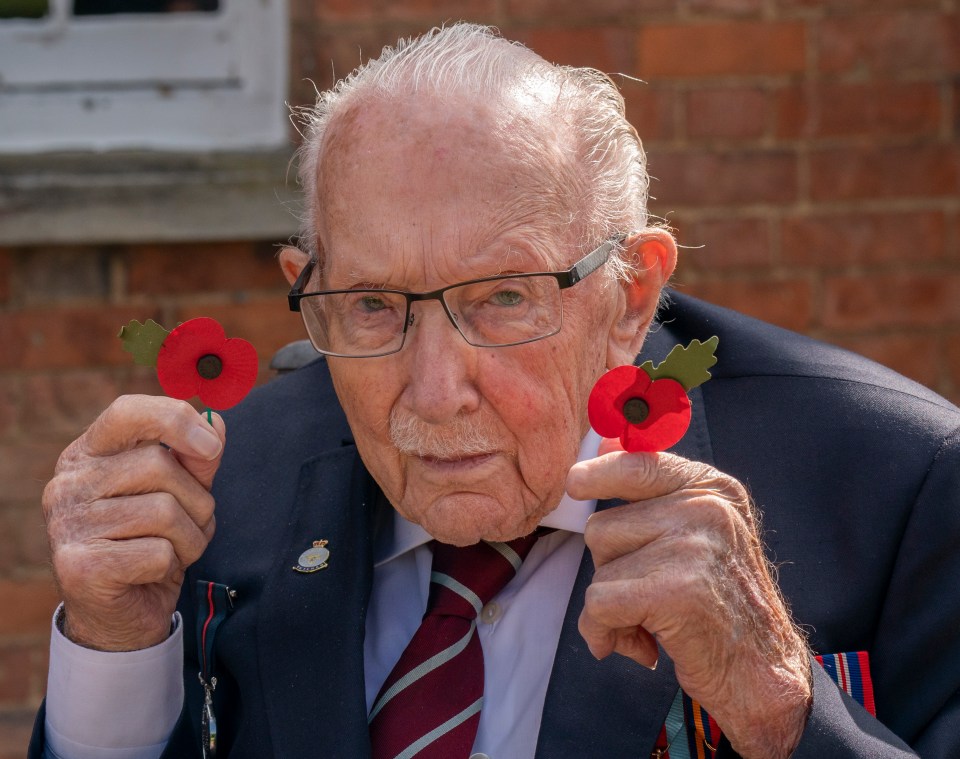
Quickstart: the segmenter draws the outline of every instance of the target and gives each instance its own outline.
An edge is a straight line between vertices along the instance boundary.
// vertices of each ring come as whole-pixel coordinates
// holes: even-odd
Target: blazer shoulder
[[[674,341],[686,343],[695,338],[704,340],[713,335],[719,336],[718,362],[711,372],[715,378],[734,379],[767,377],[804,378],[851,386],[871,389],[900,396],[916,407],[928,406],[931,413],[954,418],[956,425],[960,425],[960,409],[930,389],[858,354],[691,297],[671,292],[669,304],[657,320]]]
[[[317,359],[301,368],[278,377],[255,389],[242,403],[223,414],[227,426],[230,448],[256,450],[266,445],[294,454],[297,449],[302,449],[305,458],[311,453],[352,443],[352,435],[334,390],[327,363],[321,356]]]
[[[325,360],[318,360],[302,368],[281,376],[254,390],[242,403],[223,414],[226,427],[226,443],[223,459],[214,482],[213,492],[218,501],[218,510],[249,509],[251,503],[289,504],[293,502],[302,466],[312,459],[348,448],[354,451],[352,434],[335,393]]]

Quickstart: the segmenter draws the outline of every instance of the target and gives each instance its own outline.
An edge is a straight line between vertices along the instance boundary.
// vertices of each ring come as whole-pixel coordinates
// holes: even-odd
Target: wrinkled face
[[[328,359],[335,385],[364,462],[396,510],[446,543],[469,544],[482,538],[505,540],[529,533],[560,501],[567,471],[574,462],[587,427],[585,409],[588,392],[607,364],[608,338],[624,296],[601,271],[563,293],[564,322],[560,334],[530,344],[500,348],[476,348],[467,344],[435,301],[413,304],[415,319],[400,353],[380,358]],[[331,289],[382,287],[421,292],[470,279],[501,274],[566,269],[602,239],[583,247],[543,209],[545,177],[520,166],[515,151],[504,147],[503,120],[478,106],[442,104],[423,99],[402,106],[368,105],[339,120],[328,136],[318,197],[318,227],[326,258],[323,280],[312,285]]]

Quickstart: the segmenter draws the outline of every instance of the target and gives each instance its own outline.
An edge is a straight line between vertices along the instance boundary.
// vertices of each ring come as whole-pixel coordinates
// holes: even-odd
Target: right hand
[[[54,476],[43,492],[43,508],[51,549],[54,574],[65,606],[65,635],[82,646],[107,651],[131,651],[158,644],[169,636],[171,621],[187,567],[200,557],[215,532],[214,500],[209,491],[221,458],[226,431],[221,417],[214,415],[212,425],[185,401],[153,396],[123,396],[115,401],[60,456]]]

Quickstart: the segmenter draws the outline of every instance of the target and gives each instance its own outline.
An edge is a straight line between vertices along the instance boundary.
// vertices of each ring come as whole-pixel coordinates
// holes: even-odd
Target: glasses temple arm
[[[293,285],[288,295],[288,304],[291,311],[300,311],[300,300],[307,282],[317,264],[317,259],[312,257],[301,271]]]
[[[609,258],[614,248],[624,241],[625,236],[619,236],[609,240],[572,266],[567,273],[569,277],[566,286],[572,286],[605,264]]]

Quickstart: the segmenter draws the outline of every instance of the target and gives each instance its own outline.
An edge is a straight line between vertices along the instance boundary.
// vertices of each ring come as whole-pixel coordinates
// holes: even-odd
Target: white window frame
[[[287,89],[288,23],[286,0],[220,0],[220,11],[208,13],[138,14],[71,17],[72,0],[51,0],[49,16],[40,20],[0,20],[0,152],[27,153],[61,150],[157,149],[183,151],[201,151],[283,147],[288,141],[289,124],[284,103]]]

